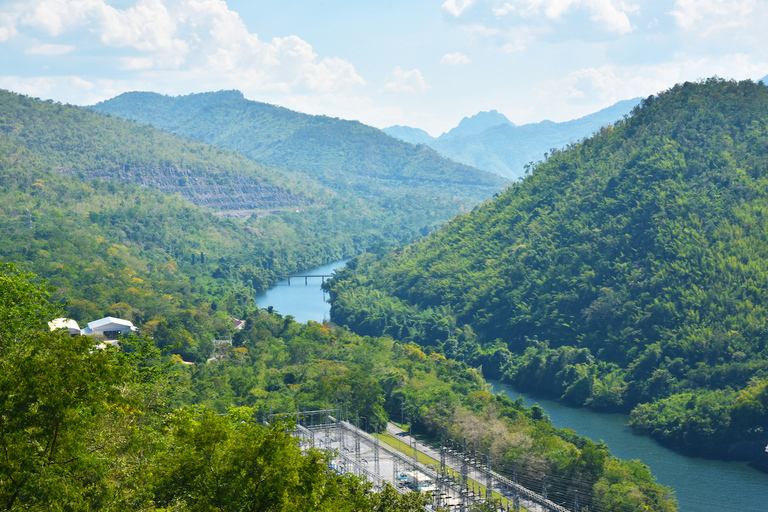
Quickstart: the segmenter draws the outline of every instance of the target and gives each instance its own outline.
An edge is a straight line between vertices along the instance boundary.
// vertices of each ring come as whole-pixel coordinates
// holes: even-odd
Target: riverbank
[[[628,426],[629,415],[617,413],[601,413],[585,408],[574,408],[557,401],[545,398],[529,393],[521,393],[510,385],[489,379],[495,393],[505,393],[513,399],[522,396],[526,407],[538,403],[549,417],[554,426],[570,428],[594,441],[602,441],[609,446],[612,454],[624,460],[639,459],[649,466],[658,483],[670,487],[675,490],[681,512],[721,512],[725,510],[738,510],[742,512],[761,512],[766,510],[765,493],[768,488],[768,475],[751,468],[745,463],[698,458],[682,455],[662,446],[646,436],[634,434]]]

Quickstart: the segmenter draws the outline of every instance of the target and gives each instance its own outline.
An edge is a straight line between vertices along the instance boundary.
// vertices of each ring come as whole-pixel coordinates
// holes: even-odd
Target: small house
[[[101,335],[108,340],[115,340],[120,336],[126,337],[138,332],[138,329],[130,321],[118,318],[108,316],[88,323],[88,327],[83,330],[84,334],[93,335]]]

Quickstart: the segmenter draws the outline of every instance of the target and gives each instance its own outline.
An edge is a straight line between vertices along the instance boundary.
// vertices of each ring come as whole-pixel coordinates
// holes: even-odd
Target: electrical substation
[[[466,449],[466,441],[460,446],[442,441],[440,449],[425,445],[390,423],[387,429],[389,434],[400,441],[400,450],[359,428],[362,417],[354,420],[355,424],[345,420],[340,408],[311,411],[298,411],[290,416],[280,415],[281,418],[294,420],[295,426],[292,435],[298,438],[303,449],[315,448],[335,453],[329,468],[342,474],[350,473],[367,479],[379,491],[387,482],[402,494],[414,490],[430,494],[433,498],[431,510],[441,508],[459,512],[468,512],[472,506],[485,502],[498,511],[518,511],[524,509],[534,512],[572,512],[546,498],[546,478],[543,482],[543,494],[538,494],[516,482],[516,471],[512,480],[493,471],[490,466],[490,456],[479,458],[470,455]],[[270,414],[269,421],[279,416]],[[578,512],[578,499],[573,512]],[[436,462],[425,463],[425,459]]]

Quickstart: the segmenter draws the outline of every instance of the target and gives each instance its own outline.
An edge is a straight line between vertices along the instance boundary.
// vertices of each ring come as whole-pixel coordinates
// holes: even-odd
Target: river
[[[622,414],[611,414],[595,412],[584,408],[573,408],[559,402],[519,392],[509,385],[495,381],[489,381],[493,386],[494,392],[506,394],[514,399],[522,395],[527,406],[538,403],[549,416],[554,426],[571,428],[596,442],[602,440],[608,445],[613,455],[623,459],[639,459],[648,465],[658,482],[675,490],[681,512],[724,512],[729,511],[750,512],[768,512],[768,475],[750,468],[744,463],[728,462],[683,456],[661,446],[648,437],[633,434],[628,426],[629,416]]]
[[[623,459],[639,459],[648,465],[658,482],[675,490],[681,512],[768,512],[768,475],[749,468],[745,463],[728,462],[688,457],[678,454],[659,445],[648,437],[635,435],[625,426],[629,419],[628,415],[599,413],[583,408],[572,408],[555,401],[519,392],[507,384],[490,381],[497,393],[505,393],[514,399],[522,395],[526,405],[540,404],[549,416],[554,426],[571,428],[580,434],[597,441],[603,440],[609,447],[613,455]],[[307,286],[302,278],[294,278],[291,285],[285,279],[266,292],[255,297],[259,307],[273,306],[281,315],[292,315],[298,321],[314,320],[320,322],[330,318],[330,307],[320,287],[321,278],[310,278]],[[347,262],[343,260],[302,272],[309,274],[329,274]]]
[[[292,315],[296,321],[303,323],[312,320],[319,322],[330,319],[330,305],[327,301],[327,296],[321,288],[322,278],[312,278],[306,279],[307,285],[304,278],[294,278],[290,280],[286,279],[280,281],[273,287],[262,293],[258,294],[254,297],[257,305],[262,308],[271,306],[283,316]],[[349,259],[345,259],[293,274],[331,275],[335,269],[343,267]]]

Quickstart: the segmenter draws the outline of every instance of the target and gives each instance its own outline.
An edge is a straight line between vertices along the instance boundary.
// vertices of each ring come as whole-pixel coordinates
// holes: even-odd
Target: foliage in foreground
[[[47,287],[32,282],[33,276],[4,265],[0,278],[0,451],[0,506],[5,510],[99,510],[284,511],[305,510],[328,511],[423,511],[426,500],[415,493],[401,496],[390,488],[378,493],[362,480],[328,470],[329,454],[313,450],[302,452],[297,441],[286,433],[287,425],[277,422],[265,427],[255,420],[255,409],[231,407],[224,416],[204,407],[172,409],[169,404],[178,382],[170,364],[159,364],[159,353],[148,340],[122,340],[123,350],[95,349],[91,337],[71,337],[64,331],[49,332],[46,321],[63,313],[59,307],[50,301]]]
[[[700,83],[685,83],[643,101],[630,117],[563,151],[554,151],[523,180],[498,197],[415,244],[392,252],[379,262],[361,258],[331,284],[333,320],[362,333],[383,333],[437,347],[447,356],[481,364],[486,376],[503,377],[522,387],[547,391],[569,402],[605,410],[633,411],[633,426],[679,449],[703,455],[725,456],[732,446],[752,441],[761,455],[768,422],[768,308],[768,222],[768,88],[761,84],[713,79]]]

